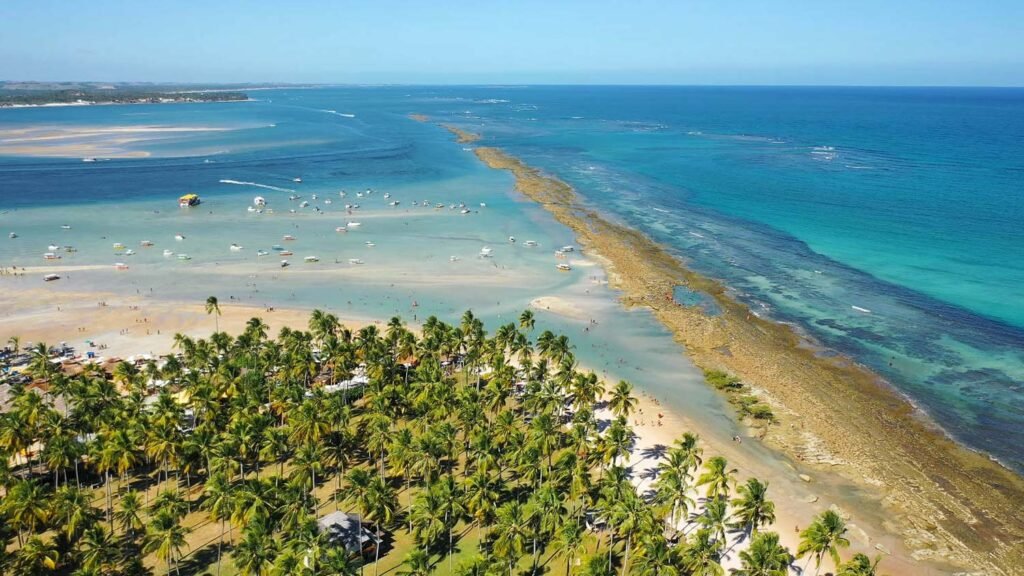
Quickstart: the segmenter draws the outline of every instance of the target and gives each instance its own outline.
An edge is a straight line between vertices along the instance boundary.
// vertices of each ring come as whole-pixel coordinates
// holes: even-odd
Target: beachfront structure
[[[356,514],[337,511],[318,518],[318,525],[321,533],[326,534],[333,545],[343,546],[348,553],[361,555],[372,554],[382,540],[366,527],[360,517]]]

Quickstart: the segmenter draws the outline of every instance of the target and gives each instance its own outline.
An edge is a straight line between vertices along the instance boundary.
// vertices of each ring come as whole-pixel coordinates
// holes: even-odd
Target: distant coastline
[[[0,108],[24,108],[108,105],[163,104],[186,103],[242,102],[251,100],[246,93],[236,92],[183,93],[179,94],[162,93],[116,94],[107,95],[92,93],[60,94],[13,94],[9,93],[0,93]]]

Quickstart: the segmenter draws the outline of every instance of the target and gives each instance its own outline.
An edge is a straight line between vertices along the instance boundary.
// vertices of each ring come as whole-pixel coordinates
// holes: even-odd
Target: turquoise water
[[[0,261],[39,266],[47,244],[71,242],[80,249],[59,265],[103,265],[126,259],[132,270],[118,277],[105,269],[70,272],[77,288],[157,289],[161,296],[201,298],[214,289],[250,303],[315,305],[327,299],[339,308],[410,316],[423,309],[457,315],[467,303],[489,318],[506,317],[538,295],[567,292],[587,302],[596,270],[580,262],[569,275],[554,270],[553,248],[573,241],[550,217],[510,195],[508,176],[487,170],[442,130],[407,119],[414,111],[460,125],[574,185],[589,203],[667,245],[697,270],[722,280],[758,313],[794,324],[812,338],[879,371],[955,437],[1019,470],[1024,469],[1024,217],[1024,90],[738,88],[488,87],[417,88],[389,87],[254,92],[261,101],[239,104],[0,110],[0,130],[25,126],[194,126],[218,131],[155,134],[120,146],[152,157],[84,163],[77,159],[0,157],[0,225],[21,237],[0,240]],[[606,298],[586,309],[607,324],[637,333],[656,350],[643,358],[670,356],[671,344],[647,316],[619,315]],[[581,354],[608,371],[627,371],[621,354],[593,342]],[[295,234],[293,265],[282,271],[277,257],[257,259],[256,249],[269,250],[285,234]],[[186,191],[201,193],[201,208],[180,212],[173,200]],[[411,206],[413,199],[468,206],[472,214]],[[244,208],[256,194],[266,197],[276,214],[249,214]],[[129,260],[111,252],[115,240],[139,252]],[[194,257],[185,263],[160,256],[165,247]],[[551,318],[549,325],[580,330],[587,323]],[[362,229],[338,235],[335,226],[362,219]],[[453,289],[461,282],[467,286],[489,282],[485,291]],[[345,202],[363,204],[354,217],[344,213]],[[301,195],[312,207],[300,210],[289,194]],[[386,191],[403,204],[393,208],[380,196]],[[531,252],[521,242],[537,238],[541,249]],[[378,191],[372,197],[352,198],[368,186]],[[492,247],[494,259],[477,257],[483,246]],[[321,263],[305,265],[301,257],[316,254]],[[137,248],[143,238],[157,243],[151,250]],[[256,182],[278,190],[219,181]],[[229,252],[232,241],[246,249]]]

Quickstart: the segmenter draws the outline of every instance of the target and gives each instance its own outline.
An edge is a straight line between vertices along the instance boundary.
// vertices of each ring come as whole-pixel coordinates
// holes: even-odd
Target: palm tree
[[[570,575],[572,571],[573,560],[577,558],[584,550],[584,528],[579,522],[567,521],[562,524],[557,531],[553,543],[554,550],[553,554],[565,557],[566,561],[566,575]]]
[[[527,540],[530,534],[529,523],[523,506],[518,501],[510,501],[502,505],[497,512],[497,531],[498,535],[493,544],[495,553],[508,562],[509,575],[511,576],[514,566],[524,552]]]
[[[219,318],[221,315],[218,299],[214,296],[210,296],[206,299],[205,306],[205,310],[208,315],[215,314],[215,331],[219,333]]]
[[[774,503],[766,498],[768,482],[763,483],[755,478],[749,478],[745,484],[739,486],[738,491],[739,497],[730,502],[734,509],[735,526],[742,528],[747,535],[755,535],[760,527],[772,524],[775,520]]]
[[[697,576],[722,576],[725,572],[719,562],[721,558],[722,548],[722,541],[713,538],[711,532],[705,529],[699,529],[686,545],[682,555],[682,563],[690,575]]]
[[[614,414],[619,417],[628,418],[635,408],[637,402],[635,398],[631,395],[633,387],[630,383],[624,380],[620,380],[612,390],[609,400],[609,406]]]
[[[264,576],[269,575],[275,559],[278,553],[278,547],[277,543],[264,527],[257,523],[249,527],[245,532],[244,537],[233,550],[232,555],[235,564],[244,576]]]
[[[534,315],[532,311],[527,309],[520,314],[519,319],[519,327],[521,330],[532,331],[535,326],[535,320]]]
[[[779,544],[779,537],[777,533],[771,532],[756,532],[747,549],[740,551],[739,556],[743,568],[733,571],[733,576],[787,576],[789,572],[789,567],[794,559],[787,549]]]
[[[181,526],[180,519],[169,511],[161,511],[152,519],[143,549],[147,553],[155,553],[157,558],[166,562],[167,566],[166,574],[170,574],[172,567],[178,573],[178,561],[181,555],[181,549],[187,546],[186,537],[190,530]]]
[[[114,514],[115,521],[119,524],[124,534],[128,535],[130,540],[134,540],[136,532],[143,529],[145,525],[141,517],[142,507],[142,503],[138,491],[130,490],[120,497],[117,510]]]
[[[679,555],[679,548],[671,546],[661,534],[650,534],[643,541],[635,560],[635,572],[640,576],[680,576],[679,566],[681,562]]]
[[[417,548],[410,552],[403,561],[403,568],[397,571],[397,574],[404,576],[429,576],[431,572],[431,564],[429,554],[423,550]]]
[[[202,504],[209,513],[211,521],[219,521],[221,525],[221,531],[217,549],[217,568],[219,576],[222,559],[222,549],[225,532],[225,526],[236,506],[233,487],[222,472],[217,472],[212,475],[206,483],[204,488],[206,496]]]
[[[50,512],[46,495],[42,487],[34,481],[25,479],[17,482],[9,488],[0,505],[0,509],[13,527],[17,530],[19,546],[24,545],[23,535],[33,533],[47,522]]]
[[[800,533],[801,540],[797,552],[797,557],[809,556],[808,561],[814,557],[816,566],[816,575],[820,568],[821,560],[826,554],[830,556],[836,567],[840,566],[839,547],[849,547],[849,541],[844,537],[847,530],[844,520],[833,510],[825,510],[813,520],[811,524]]]
[[[70,486],[64,486],[57,490],[54,496],[50,515],[56,525],[60,526],[69,541],[74,542],[82,532],[96,522],[99,516],[99,511],[92,506],[92,498],[89,492]]]
[[[119,560],[119,546],[115,537],[99,523],[85,530],[79,543],[80,562],[84,569],[94,571],[99,574],[111,573]]]
[[[702,486],[707,486],[706,493],[708,498],[728,497],[736,470],[728,468],[728,462],[724,457],[718,456],[714,456],[705,463],[706,472],[699,477],[697,481],[697,485]]]
[[[877,567],[881,560],[881,556],[878,556],[873,560],[864,554],[858,553],[849,561],[840,566],[836,576],[877,576]]]
[[[34,535],[17,551],[13,565],[15,574],[30,576],[49,574],[57,570],[59,559],[59,555],[54,545]]]

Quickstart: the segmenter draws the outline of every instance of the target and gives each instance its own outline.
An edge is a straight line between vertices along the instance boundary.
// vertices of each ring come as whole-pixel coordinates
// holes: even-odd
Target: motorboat
[[[264,250],[258,250],[257,252],[257,256],[259,257],[269,255],[269,252]]]
[[[569,271],[572,269],[570,265],[566,263],[558,263],[557,265],[556,263],[556,268],[561,271]]]
[[[515,243],[516,241],[515,237],[510,235],[508,239],[510,243]]]
[[[288,261],[289,260],[281,260],[280,265],[281,268],[287,267],[290,265]]]
[[[130,249],[127,249],[124,253],[125,256],[128,256],[135,255],[135,254],[134,250]]]
[[[472,212],[468,209],[463,209],[459,212],[462,214],[468,214]]]
[[[174,252],[172,250],[168,249],[164,249],[163,252],[163,256],[168,257],[173,256],[174,254]]]
[[[71,225],[63,225],[60,227],[64,230],[69,230],[72,228]]]
[[[490,257],[492,252],[492,249],[488,247],[483,247],[480,251],[480,256],[483,257]]]
[[[295,183],[302,183],[302,178],[300,177],[296,177],[291,180]]]
[[[61,248],[57,245],[50,245],[46,248],[50,251],[55,251]]]
[[[401,202],[396,200],[389,203],[390,206],[398,206],[400,203]]]
[[[186,254],[178,254],[176,259],[183,261],[191,260],[190,256]]]
[[[384,193],[383,197],[386,199],[390,198],[390,193]]]
[[[537,242],[533,240],[528,240],[524,242],[524,246],[530,247],[534,247],[539,246]]]
[[[291,251],[287,250],[283,250],[279,252],[279,255],[284,256],[291,256],[295,254]]]
[[[282,239],[286,241],[293,241],[296,239],[293,235],[287,234],[285,235],[284,235]]]
[[[564,252],[569,253],[576,251],[575,250],[574,246],[570,245],[566,245],[568,246],[564,246],[560,249]]]
[[[14,239],[18,237],[18,235],[14,232],[10,232],[9,234],[9,238]]]
[[[243,246],[234,243],[230,245],[229,249],[232,251],[241,251],[243,248]]]
[[[339,226],[335,228],[335,231],[339,233],[343,233],[347,232],[347,228],[343,226]]]
[[[304,208],[309,206],[309,202],[308,201],[304,201],[300,203],[300,208]]]
[[[456,256],[452,255],[449,259],[450,262],[456,262],[460,259]]]
[[[308,263],[312,263],[319,262],[319,258],[316,256],[308,256],[304,257],[304,262]]]
[[[253,205],[258,207],[262,207],[266,205],[266,201],[264,197],[260,196],[256,196],[253,200]]]
[[[328,198],[324,200],[324,203],[328,205],[332,204],[334,202],[329,198]]]
[[[179,207],[184,208],[193,207],[198,205],[202,202],[200,198],[197,194],[191,193],[183,195],[179,199]]]
[[[350,258],[348,263],[355,265],[359,265],[364,264],[363,260],[362,260],[358,258]]]
[[[129,269],[129,267],[126,263],[122,263],[118,262],[120,263],[115,263],[115,269],[119,271],[125,271]]]
[[[359,222],[348,222],[347,224],[347,228],[359,227],[362,224]]]
[[[143,240],[140,242],[140,246],[145,247],[151,247],[155,244],[151,241],[147,240]]]
[[[46,252],[42,257],[46,260],[56,260],[61,258],[61,256],[53,252]]]
[[[182,234],[176,234],[175,236],[175,240],[177,241],[181,241],[185,240],[185,236]]]
[[[44,281],[49,282],[53,281],[61,279],[59,278],[61,277],[57,274],[48,274],[44,276]]]
[[[289,200],[293,201],[301,198],[301,196],[293,194],[291,195],[289,195]]]
[[[483,202],[482,202],[478,205],[483,208],[487,207],[487,204]]]
[[[126,249],[124,244],[119,242],[116,242],[112,245],[114,250],[122,250]]]
[[[368,247],[374,247],[375,245],[376,244],[370,241],[366,241],[365,244]]]
[[[314,200],[316,200],[318,199],[318,195],[316,194],[312,194],[311,198]]]
[[[280,251],[284,250],[284,247],[280,245],[273,245],[271,249],[276,251]]]

